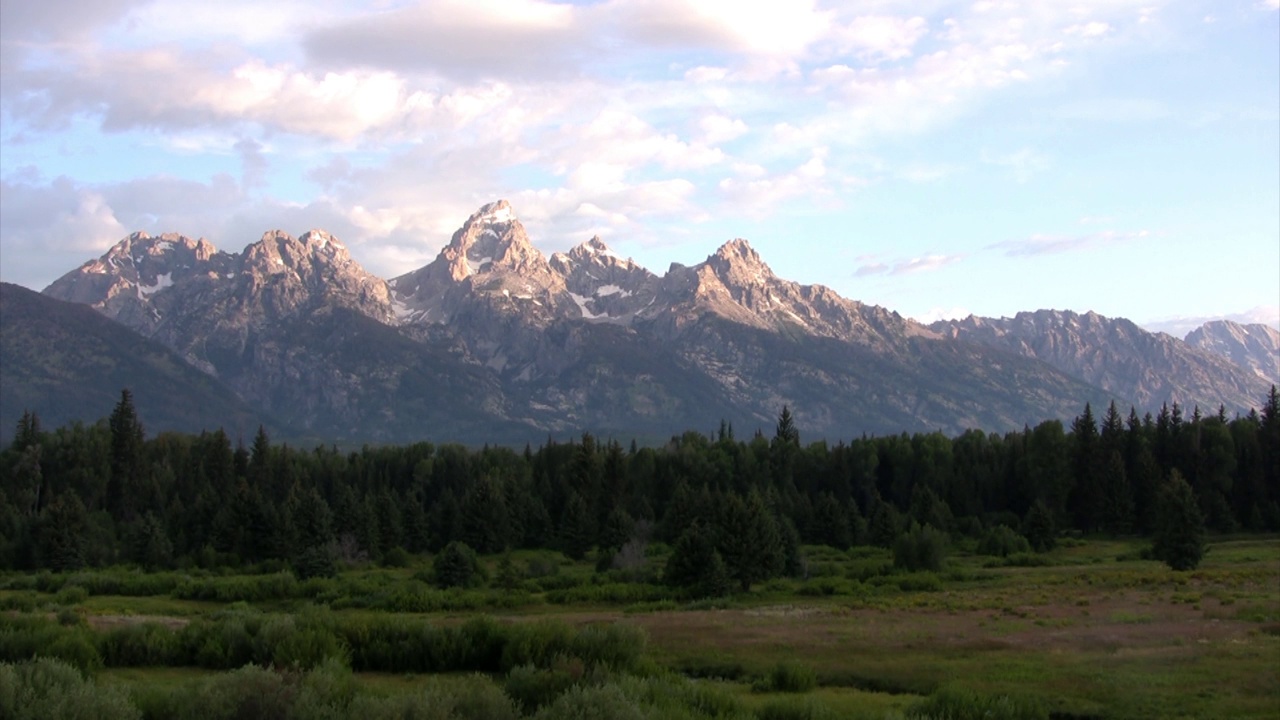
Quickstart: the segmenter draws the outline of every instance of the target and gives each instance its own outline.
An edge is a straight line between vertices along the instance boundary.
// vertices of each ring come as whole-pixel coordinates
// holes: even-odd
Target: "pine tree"
[[[36,412],[24,411],[17,425],[14,439],[10,447],[15,451],[21,452],[40,443],[41,433],[40,421]]]
[[[1049,508],[1044,502],[1038,500],[1030,508],[1022,523],[1022,534],[1036,552],[1046,552],[1052,549],[1056,544],[1056,530],[1053,512]]]
[[[744,592],[749,590],[752,584],[777,576],[784,569],[785,559],[778,525],[760,493],[754,489],[745,500],[735,495],[726,496],[723,508],[721,524],[718,530],[718,547],[731,576],[737,581]]]
[[[173,559],[173,547],[164,523],[151,512],[147,512],[134,522],[129,534],[129,553],[130,559],[148,571],[156,571],[170,566]]]
[[[51,501],[41,514],[38,528],[37,551],[39,565],[57,571],[81,569],[85,564],[87,533],[89,526],[88,513],[78,496],[69,491],[64,491]]]
[[[573,493],[566,504],[559,530],[561,550],[572,560],[582,560],[590,550],[593,544],[592,540],[595,534],[591,514],[586,502],[580,494]]]
[[[1192,488],[1175,468],[1160,490],[1157,501],[1155,530],[1153,540],[1153,555],[1174,570],[1191,570],[1198,565],[1205,551],[1205,531],[1203,518]]]
[[[131,390],[125,388],[109,419],[111,440],[110,453],[110,473],[104,497],[107,511],[118,521],[130,521],[135,511],[132,495],[141,473],[144,432],[135,410]]]
[[[1101,526],[1103,518],[1102,506],[1104,493],[1101,484],[1101,468],[1098,430],[1090,405],[1087,403],[1083,414],[1072,423],[1072,438],[1073,442],[1072,461],[1073,482],[1069,500],[1069,507],[1075,527],[1088,530],[1096,529]]]
[[[327,503],[314,486],[304,489],[294,486],[287,503],[292,551],[290,561],[295,573],[299,578],[330,577],[337,573],[332,522],[332,514]]]
[[[663,574],[663,581],[670,586],[684,588],[694,597],[721,597],[731,592],[733,581],[720,554],[716,549],[713,535],[696,521],[684,531],[676,542],[668,559]]]

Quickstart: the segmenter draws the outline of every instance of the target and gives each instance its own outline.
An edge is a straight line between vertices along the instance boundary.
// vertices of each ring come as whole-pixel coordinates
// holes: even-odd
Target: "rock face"
[[[1152,333],[1123,318],[1113,319],[1090,312],[1082,314],[1066,311],[1041,310],[1021,313],[1012,318],[982,318],[971,316],[962,320],[935,322],[931,328],[950,337],[1000,348],[1045,362],[1062,371],[1105,390],[1138,407],[1147,409],[1174,402],[1186,407],[1217,408],[1220,404],[1233,411],[1244,411],[1259,404],[1270,386],[1261,378],[1222,357],[1161,333]]]
[[[1186,344],[1226,357],[1238,366],[1251,370],[1265,381],[1280,384],[1280,332],[1270,326],[1262,324],[1251,324],[1243,325],[1227,320],[1207,322],[1188,334],[1185,339]]]
[[[299,437],[400,442],[421,439],[503,442],[541,441],[550,433],[592,432],[656,439],[729,421],[745,429],[770,426],[785,403],[810,438],[919,430],[1014,429],[1052,417],[1071,418],[1089,401],[1100,405],[1113,399],[1147,409],[1167,400],[1245,408],[1261,401],[1260,380],[1227,361],[1172,338],[1145,333],[1126,321],[1062,313],[1038,313],[1002,321],[973,318],[926,327],[889,310],[849,300],[822,286],[805,286],[777,277],[746,240],[731,240],[697,266],[674,265],[661,277],[615,253],[598,237],[548,259],[534,246],[508,203],[499,200],[472,214],[431,264],[385,282],[362,270],[338,240],[318,230],[296,238],[273,230],[238,254],[221,253],[205,240],[137,234],[52,284],[46,294],[86,304],[177,351],[186,361],[225,382],[243,400],[278,419]]]

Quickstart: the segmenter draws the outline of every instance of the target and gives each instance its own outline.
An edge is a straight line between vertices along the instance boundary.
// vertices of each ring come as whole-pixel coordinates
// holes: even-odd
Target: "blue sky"
[[[479,204],[510,199],[540,250],[563,251],[598,233],[613,249],[662,274],[670,263],[696,264],[730,238],[746,237],[779,275],[925,320],[974,314],[996,316],[1043,308],[1094,311],[1181,334],[1202,319],[1223,317],[1280,324],[1280,14],[1277,0],[1227,2],[1095,0],[1076,2],[885,2],[626,0],[562,3],[532,0],[197,2],[166,0],[49,0],[0,6],[0,279],[39,289],[135,230],[204,236],[226,251],[238,251],[269,229],[328,229],[371,271],[389,278],[428,263]]]

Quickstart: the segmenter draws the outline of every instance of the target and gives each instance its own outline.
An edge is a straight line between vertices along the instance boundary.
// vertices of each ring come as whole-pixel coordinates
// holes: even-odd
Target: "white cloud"
[[[728,117],[720,114],[711,114],[703,117],[699,122],[701,133],[702,141],[708,145],[715,145],[735,139],[747,133],[749,128],[741,119]]]
[[[1262,324],[1280,330],[1280,305],[1262,305],[1242,312],[1214,315],[1170,316],[1137,323],[1151,332],[1163,332],[1179,338],[1184,338],[1190,332],[1207,322],[1218,320],[1228,320],[1242,324]]]
[[[1084,38],[1094,38],[1104,36],[1112,31],[1111,27],[1107,22],[1094,21],[1085,23],[1072,25],[1065,28],[1064,32],[1068,35],[1078,36]]]
[[[834,32],[841,49],[872,60],[899,60],[911,56],[917,43],[927,32],[927,22],[923,17],[917,16],[906,18],[879,15],[856,17],[849,23]]]
[[[982,163],[1008,168],[1019,183],[1026,183],[1035,175],[1046,170],[1050,167],[1050,158],[1030,148],[1022,148],[1012,153],[1002,154],[995,154],[984,150],[981,154]]]
[[[739,176],[722,179],[718,186],[727,206],[750,217],[761,217],[770,213],[775,205],[785,200],[801,196],[815,197],[830,194],[834,182],[842,182],[839,178],[832,179],[826,164],[826,148],[816,148],[808,160],[788,172],[769,174],[762,174],[756,166],[742,166]]]
[[[858,267],[853,274],[857,277],[880,275],[888,275],[892,276],[934,271],[959,262],[964,259],[962,255],[930,254],[921,256],[897,260],[890,262],[868,262]]]
[[[987,249],[1003,250],[1005,255],[1012,257],[1021,257],[1062,253],[1146,239],[1155,235],[1147,230],[1123,232],[1108,230],[1084,235],[1034,234],[1026,238],[1003,241],[987,246]]]

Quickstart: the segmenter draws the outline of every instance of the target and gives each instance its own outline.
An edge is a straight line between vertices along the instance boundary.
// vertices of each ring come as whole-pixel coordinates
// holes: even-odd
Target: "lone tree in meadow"
[[[1203,557],[1205,549],[1205,529],[1203,517],[1192,489],[1175,468],[1159,493],[1157,499],[1153,553],[1154,557],[1164,562],[1174,570],[1193,570]]]

